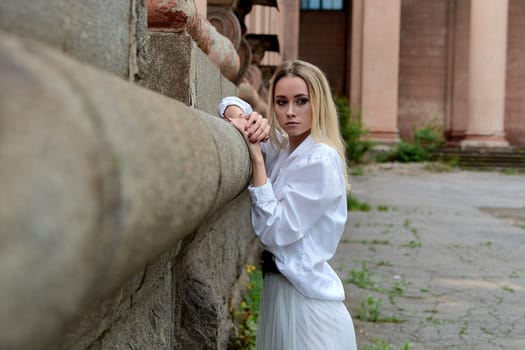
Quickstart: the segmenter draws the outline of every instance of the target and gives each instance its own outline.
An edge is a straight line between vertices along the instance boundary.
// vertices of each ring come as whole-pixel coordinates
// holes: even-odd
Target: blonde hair
[[[282,134],[286,134],[280,127],[275,113],[274,102],[274,92],[275,86],[279,80],[285,77],[299,77],[306,83],[308,90],[312,111],[312,119],[311,134],[315,142],[324,143],[334,148],[338,153],[343,163],[345,180],[349,190],[347,167],[344,142],[340,133],[338,116],[336,106],[330,90],[330,86],[323,72],[316,66],[307,62],[299,60],[285,61],[277,67],[270,82],[269,90],[268,113],[269,124],[271,128],[270,137],[273,143],[283,147],[287,144],[278,139],[275,130],[279,130]]]

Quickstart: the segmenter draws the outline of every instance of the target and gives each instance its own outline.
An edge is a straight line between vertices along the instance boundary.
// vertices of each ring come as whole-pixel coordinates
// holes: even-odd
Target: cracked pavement
[[[458,170],[441,173],[427,171],[423,164],[384,164],[365,167],[363,176],[351,176],[352,196],[370,205],[370,212],[351,211],[343,239],[331,263],[344,282],[347,296],[346,302],[354,320],[359,350],[379,339],[390,344],[397,350],[408,340],[412,350],[426,349],[525,349],[525,174],[507,175],[497,172],[478,172]],[[361,302],[369,296],[382,301],[379,311],[380,322],[369,322],[358,319]],[[363,289],[350,282],[351,271],[358,272],[369,277],[368,283]]]

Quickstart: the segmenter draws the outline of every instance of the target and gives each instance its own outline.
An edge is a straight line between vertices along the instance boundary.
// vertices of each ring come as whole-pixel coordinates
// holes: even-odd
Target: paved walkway
[[[413,349],[525,349],[525,175],[506,175],[496,172],[479,172],[455,171],[447,173],[435,173],[424,171],[421,165],[395,166],[382,165],[366,169],[364,175],[351,178],[353,196],[371,205],[371,212],[351,212],[343,241],[332,263],[345,283],[348,305],[355,321],[359,350],[379,339],[399,350],[407,340]],[[368,322],[357,319],[361,302],[371,296],[368,317],[377,317],[380,322]],[[354,281],[363,283],[364,289],[351,282],[352,272]],[[381,299],[382,305],[373,304]]]

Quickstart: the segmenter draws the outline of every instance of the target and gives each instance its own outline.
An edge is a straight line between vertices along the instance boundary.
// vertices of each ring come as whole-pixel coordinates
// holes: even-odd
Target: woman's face
[[[291,144],[296,146],[310,134],[312,122],[312,109],[308,89],[306,84],[302,78],[294,76],[287,76],[282,78],[275,84],[274,91],[274,109],[279,124],[284,131],[288,134]]]

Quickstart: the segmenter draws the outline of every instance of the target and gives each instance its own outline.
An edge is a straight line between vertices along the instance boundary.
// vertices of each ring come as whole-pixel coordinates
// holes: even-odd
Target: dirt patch
[[[488,213],[495,217],[499,218],[504,219],[510,222],[514,225],[525,229],[525,207],[521,208],[508,208],[486,207],[480,207],[479,209],[484,212]]]

